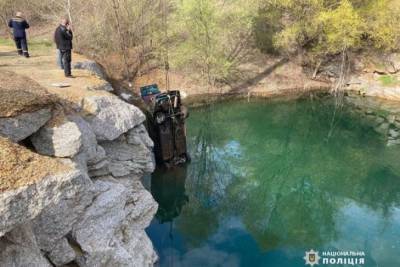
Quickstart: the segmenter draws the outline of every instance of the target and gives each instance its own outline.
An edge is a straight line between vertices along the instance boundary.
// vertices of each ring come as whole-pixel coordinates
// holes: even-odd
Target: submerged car
[[[142,98],[146,105],[148,113],[149,124],[148,126],[150,135],[155,143],[155,152],[157,163],[169,167],[176,165],[183,164],[190,160],[187,150],[185,121],[188,116],[187,108],[182,105],[180,91],[178,90],[169,91],[162,93],[156,84],[145,86],[140,88]]]

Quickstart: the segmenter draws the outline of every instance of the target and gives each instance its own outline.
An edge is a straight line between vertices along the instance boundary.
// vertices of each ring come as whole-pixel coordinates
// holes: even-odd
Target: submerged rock
[[[145,121],[145,116],[140,109],[121,100],[115,96],[92,96],[84,98],[84,109],[88,114],[88,116],[84,118],[88,121],[96,135],[98,140],[109,140],[109,141],[117,139],[120,135],[124,133]]]
[[[389,136],[390,137],[394,139],[398,138],[400,135],[400,133],[398,129],[390,129],[388,134]]]
[[[37,131],[51,118],[51,109],[42,109],[37,111],[28,113],[24,113],[14,117],[4,118],[0,118],[0,135],[6,137],[10,138],[13,142],[18,142],[28,137]]]
[[[390,127],[389,123],[385,122],[383,123],[378,126],[374,128],[376,132],[380,133],[381,134],[386,135],[388,133],[389,125]]]
[[[396,139],[392,140],[388,140],[387,145],[387,146],[391,147],[389,146],[396,146],[400,145],[400,141],[399,139]]]

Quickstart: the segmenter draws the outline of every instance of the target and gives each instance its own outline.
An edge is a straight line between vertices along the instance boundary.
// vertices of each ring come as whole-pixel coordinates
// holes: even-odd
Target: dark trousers
[[[72,58],[71,54],[71,50],[60,50],[62,59],[62,66],[63,64],[65,76],[70,76],[71,74],[71,62]]]
[[[60,50],[58,48],[56,51],[56,61],[58,66],[62,69],[64,69],[62,59],[62,55]]]
[[[19,55],[22,55],[29,56],[28,50],[28,46],[27,42],[26,37],[20,38],[15,37],[14,39],[16,44],[17,50]]]

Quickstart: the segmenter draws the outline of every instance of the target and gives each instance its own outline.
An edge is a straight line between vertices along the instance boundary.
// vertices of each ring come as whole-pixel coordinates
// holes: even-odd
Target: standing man
[[[71,51],[73,47],[72,46],[73,35],[69,20],[65,18],[63,19],[62,19],[60,24],[57,28],[55,32],[55,40],[57,48],[60,52],[61,53],[62,65],[64,69],[65,78],[66,77],[70,78],[74,78],[71,74],[71,62],[72,58]]]
[[[8,24],[9,28],[13,28],[13,34],[17,49],[19,55],[23,55],[27,58],[29,58],[28,47],[26,35],[26,29],[30,28],[27,22],[23,17],[22,12],[17,12],[15,17],[11,19],[10,20]]]

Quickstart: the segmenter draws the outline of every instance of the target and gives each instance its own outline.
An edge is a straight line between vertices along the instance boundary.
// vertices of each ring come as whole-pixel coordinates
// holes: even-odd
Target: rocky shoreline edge
[[[0,266],[153,266],[157,259],[157,255],[145,231],[156,213],[158,206],[151,195],[142,185],[141,178],[145,175],[152,173],[155,167],[152,142],[145,127],[145,116],[140,109],[103,90],[101,94],[84,97],[79,105],[75,105],[69,110],[60,107],[60,103],[50,101],[14,114],[0,116],[0,178],[1,182],[0,193]],[[0,83],[0,94],[4,96],[18,92],[31,96],[26,104],[33,103],[31,97],[42,97],[34,91],[28,91],[26,87],[33,82],[13,73],[13,79],[25,79],[11,91],[7,90],[8,84]]]
[[[65,110],[65,105],[60,112],[59,103],[39,101],[40,105],[0,116],[0,177],[4,186],[0,187],[0,266],[153,266],[157,260],[157,255],[145,231],[156,213],[158,206],[149,192],[143,187],[141,179],[154,171],[153,141],[149,138],[145,125],[145,116],[139,108],[110,93],[111,85],[105,81],[104,86],[95,87],[96,93],[82,98],[80,102]],[[391,102],[387,96],[393,95],[388,88],[380,91],[375,88],[369,93],[364,86],[349,83],[344,92],[354,97],[345,97],[355,108],[355,113],[368,121],[375,130],[386,138],[388,147],[400,144],[400,111],[397,107],[398,102]],[[282,91],[189,95],[183,100],[190,108],[225,100],[265,98],[276,100],[283,99],[294,99],[310,94],[327,93],[330,87],[295,88]],[[27,81],[22,81],[17,89],[28,95],[29,104],[35,96],[35,92],[26,92]],[[89,63],[78,66],[100,76],[94,63]],[[3,90],[8,84],[0,84],[0,94],[7,95],[11,91]],[[13,79],[20,78],[13,74]]]

